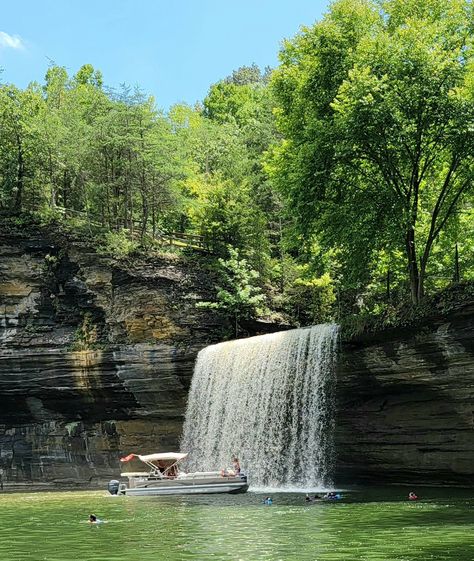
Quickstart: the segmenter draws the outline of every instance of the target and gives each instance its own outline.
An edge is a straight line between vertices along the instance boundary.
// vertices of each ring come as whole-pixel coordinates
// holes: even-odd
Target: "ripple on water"
[[[445,490],[445,495],[424,493],[426,500],[413,504],[399,498],[406,496],[404,491],[397,496],[390,490],[376,495],[368,493],[346,493],[345,502],[304,504],[304,494],[273,494],[273,506],[262,505],[263,496],[255,493],[237,496],[167,497],[151,499],[144,498],[110,497],[101,492],[79,493],[18,494],[0,496],[0,561],[6,561],[121,561],[125,558],[135,561],[183,560],[248,561],[416,561],[439,559],[451,561],[467,561],[474,558],[474,523],[471,515],[474,499]],[[93,512],[108,523],[94,526],[87,522],[88,515]]]

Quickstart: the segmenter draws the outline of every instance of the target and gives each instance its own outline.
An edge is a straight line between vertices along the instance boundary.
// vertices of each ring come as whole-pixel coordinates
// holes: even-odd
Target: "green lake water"
[[[344,494],[344,500],[336,503],[304,504],[304,494],[271,494],[275,502],[270,507],[262,504],[264,495],[250,492],[244,495],[142,498],[112,497],[103,492],[80,492],[9,494],[0,495],[0,561],[147,561],[204,560],[227,561],[324,561],[328,560],[369,561],[474,560],[474,490],[416,489],[423,499],[412,504],[405,499],[409,489],[352,490]],[[106,522],[98,525],[90,525],[86,520],[91,512]]]

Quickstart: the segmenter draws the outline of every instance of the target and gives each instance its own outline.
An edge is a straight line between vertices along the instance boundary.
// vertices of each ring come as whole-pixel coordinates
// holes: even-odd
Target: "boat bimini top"
[[[171,477],[176,477],[178,473],[178,466],[179,462],[186,458],[188,454],[184,453],[169,452],[167,453],[157,453],[145,455],[135,454],[131,454],[119,460],[122,462],[128,462],[134,458],[138,458],[142,462],[146,464],[151,469],[151,473],[136,472],[125,472],[120,475],[130,477],[136,477],[153,475],[153,476],[162,478]]]

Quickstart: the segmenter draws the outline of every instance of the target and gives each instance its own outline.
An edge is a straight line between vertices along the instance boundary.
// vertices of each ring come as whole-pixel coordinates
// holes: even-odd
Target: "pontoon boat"
[[[156,453],[148,455],[131,454],[120,461],[127,462],[135,458],[149,467],[148,471],[132,472],[123,472],[120,477],[128,477],[128,486],[115,480],[110,481],[108,487],[110,494],[146,496],[184,494],[233,493],[243,493],[247,491],[248,485],[246,475],[229,470],[206,472],[183,473],[179,468],[179,463],[188,456],[184,453]]]

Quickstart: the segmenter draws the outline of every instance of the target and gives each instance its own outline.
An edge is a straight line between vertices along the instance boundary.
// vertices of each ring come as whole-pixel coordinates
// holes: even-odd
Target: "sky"
[[[302,25],[312,25],[327,10],[328,0],[101,0],[17,0],[3,3],[0,21],[0,66],[3,70],[2,81],[24,87],[33,80],[42,82],[47,68],[51,61],[66,68],[73,75],[82,64],[89,63],[103,72],[105,84],[112,87],[125,83],[131,86],[138,86],[155,97],[158,106],[164,109],[177,102],[193,103],[204,98],[210,85],[227,76],[238,67],[255,63],[262,67],[268,66],[275,67],[278,63],[278,53],[282,40],[294,36]]]

